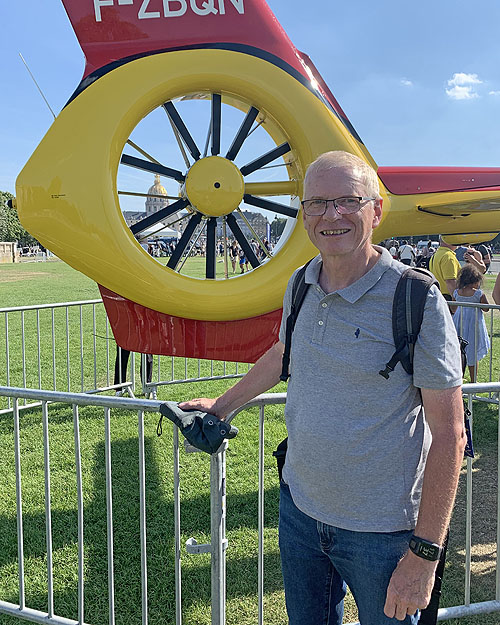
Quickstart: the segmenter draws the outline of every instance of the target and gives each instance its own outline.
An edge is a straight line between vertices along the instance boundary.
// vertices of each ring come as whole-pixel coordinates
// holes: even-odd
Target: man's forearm
[[[281,370],[283,348],[283,344],[278,342],[264,354],[242,379],[217,399],[214,406],[217,414],[220,416],[225,416],[231,412],[260,394],[268,390],[278,383]]]
[[[442,544],[449,524],[455,498],[459,475],[463,459],[464,437],[457,437],[442,444],[433,441],[427,457],[422,494],[417,525],[415,529],[415,535],[435,543]]]
[[[439,544],[443,542],[452,512],[466,440],[463,424],[463,408],[461,396],[456,396],[447,408],[450,412],[456,415],[448,421],[448,425],[437,429],[431,427],[433,438],[426,462],[419,514],[415,534],[419,537]]]
[[[460,387],[441,391],[422,389],[423,402],[433,439],[427,458],[424,476],[422,495],[415,535],[426,540],[439,544],[443,543],[453,507],[465,442],[465,436],[463,428],[463,408]],[[401,621],[407,614],[413,614],[417,608],[423,609],[427,606],[431,596],[437,562],[422,559],[409,550],[397,565],[388,587],[384,613],[391,618],[395,616]]]

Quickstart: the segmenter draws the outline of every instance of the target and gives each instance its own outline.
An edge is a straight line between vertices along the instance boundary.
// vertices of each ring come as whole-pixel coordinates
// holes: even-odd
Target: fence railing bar
[[[490,339],[489,362],[489,380],[492,381],[493,371],[493,350],[495,341],[493,341],[493,312],[491,309],[489,313],[490,321],[490,326],[489,333]]]
[[[181,519],[180,482],[179,434],[178,427],[174,425],[173,430],[173,470],[174,492],[174,519],[175,563],[175,581],[176,619],[176,625],[182,625],[182,582],[181,559],[181,532],[180,525]]]
[[[65,392],[0,386],[0,396],[8,396],[20,398],[33,399],[40,401],[56,402],[81,406],[97,406],[113,408],[113,409],[120,408],[128,410],[143,410],[149,412],[158,412],[161,402],[156,400],[141,399],[135,398],[103,396],[94,394],[84,393],[69,393]]]
[[[48,615],[50,619],[54,616],[53,570],[52,524],[51,513],[51,494],[50,471],[50,455],[49,440],[48,417],[48,407],[47,402],[42,402],[42,416],[43,434],[44,456],[44,471],[45,493],[45,512],[46,534],[47,562],[48,594]]]
[[[122,368],[122,349],[117,343],[116,354],[116,358],[118,362],[118,368],[119,382],[120,380],[120,383],[124,376],[123,377]],[[116,359],[115,361],[115,372],[116,370]],[[116,379],[116,373],[115,375],[115,381]]]
[[[140,375],[141,389],[144,394],[148,393],[149,392],[146,388],[147,380],[147,371],[146,358],[146,354],[142,353],[140,355]]]
[[[108,576],[108,590],[109,612],[109,625],[114,625],[115,621],[114,590],[114,554],[113,550],[114,546],[113,538],[113,512],[111,458],[110,416],[110,409],[105,407],[104,412],[105,438],[105,463],[106,485],[106,508],[107,530],[107,554]]]
[[[82,474],[80,441],[79,418],[79,412],[78,405],[73,404],[73,423],[74,435],[75,457],[77,495],[78,538],[78,624],[83,625],[84,619],[84,556],[83,503]]]
[[[496,543],[497,547],[496,552],[496,564],[495,597],[497,601],[500,601],[500,547],[499,549],[500,541],[500,491],[497,494],[497,512]],[[497,449],[497,484],[500,484],[500,444],[498,444]],[[498,418],[497,441],[500,441],[500,403],[499,401],[498,410]]]
[[[240,378],[244,376],[244,372],[239,374],[234,374],[215,376],[209,376],[196,378],[174,379],[166,381],[161,381],[154,384],[158,387],[178,384],[196,382],[210,381],[214,380],[233,379]]]
[[[19,619],[19,618],[44,625],[80,625],[77,621],[59,616],[49,617],[46,613],[26,607],[21,610],[20,606],[4,601],[0,601],[0,614],[6,614]]]
[[[25,329],[24,310],[21,313],[21,325],[22,347],[22,366],[23,382],[23,386],[26,387],[26,360],[25,337]]]
[[[69,308],[66,308],[65,313],[66,311],[66,344],[67,366],[67,389],[68,393],[71,392],[70,379],[70,350],[69,327]]]
[[[263,625],[264,619],[264,523],[264,414],[265,408],[262,404],[259,408],[259,447],[258,470],[258,624]]]
[[[110,368],[109,343],[109,321],[106,315],[106,322],[105,320],[106,330],[106,360],[107,382],[107,386],[111,385],[110,384],[110,374],[109,376]]]
[[[467,465],[466,482],[467,487],[466,492],[466,513],[465,556],[465,572],[464,605],[470,605],[471,581],[471,571],[472,559],[471,555],[472,535],[472,458],[467,457],[466,467]],[[470,422],[471,433],[473,433],[473,410],[472,397],[470,394],[467,399],[469,411],[471,411]]]
[[[144,411],[138,410],[138,417],[139,468],[140,517],[140,535],[141,557],[141,569],[142,625],[147,625],[148,621],[147,572],[147,549],[146,526],[146,506],[145,483],[145,452],[144,425]]]
[[[23,522],[22,505],[21,461],[20,458],[20,435],[19,420],[18,399],[16,398],[13,403],[14,429],[14,445],[15,465],[16,487],[16,509],[17,531],[18,555],[19,602],[21,609],[25,609],[25,603],[24,568]]]
[[[94,388],[98,387],[97,386],[97,355],[96,332],[96,311],[95,304],[92,304],[93,338],[93,355],[94,377]]]
[[[104,392],[121,389],[128,388],[131,384],[126,382],[127,383],[112,385],[107,387],[103,387],[95,389],[90,389],[83,392],[87,395],[92,395]],[[21,412],[27,410],[36,408],[42,405],[42,401],[35,401],[37,402],[27,403],[18,407],[18,410]],[[13,407],[0,410],[0,415],[7,414],[12,414]],[[54,400],[47,400],[47,403],[54,403],[64,401],[56,399]],[[63,400],[67,403],[70,403],[70,401]]]
[[[211,604],[212,608],[211,625],[225,625],[226,583],[226,568],[225,564],[227,543],[225,535],[225,521],[226,499],[225,451],[227,447],[227,441],[224,441],[218,453],[211,455],[210,474],[210,497],[211,519]]]
[[[52,341],[52,358],[53,380],[53,390],[57,390],[56,377],[56,361],[55,338],[55,327],[54,308],[51,311],[51,319]]]
[[[38,371],[38,387],[40,390],[42,386],[41,375],[41,347],[40,324],[40,312],[38,309],[36,312],[37,338],[37,349]]]
[[[467,606],[466,605],[456,606],[445,608],[440,608],[438,611],[438,615],[437,620],[438,622],[465,617],[496,612],[500,610],[500,601],[487,601],[471,604]],[[357,622],[348,624],[349,625],[361,625]]]
[[[129,367],[130,365],[130,372],[131,388],[133,393],[137,392],[136,391],[136,387],[135,364],[135,352],[131,352]]]
[[[79,308],[79,314],[80,336],[80,359],[81,381],[81,392],[84,392],[84,359],[83,336],[83,316],[82,305]]]
[[[8,388],[10,385],[10,370],[9,337],[9,331],[8,314],[9,313],[5,312],[5,330],[6,352],[6,383]],[[11,398],[9,396],[8,401],[8,409],[12,408]]]
[[[103,299],[96,299],[94,300],[74,301],[68,302],[64,302],[45,304],[23,306],[13,307],[8,307],[0,308],[0,313],[7,312],[14,312],[34,310],[40,309],[47,309],[64,308],[83,305],[94,304],[101,304]]]

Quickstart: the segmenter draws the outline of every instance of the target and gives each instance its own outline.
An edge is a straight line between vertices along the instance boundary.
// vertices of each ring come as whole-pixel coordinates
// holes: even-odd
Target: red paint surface
[[[230,0],[210,0],[217,14],[198,15],[192,10],[191,2],[202,11],[206,0],[171,0],[167,5],[170,10],[177,11],[186,5],[186,12],[179,16],[164,17],[164,0],[134,0],[132,5],[119,4],[120,0],[113,0],[113,6],[100,7],[101,21],[97,21],[94,0],[62,0],[87,61],[84,76],[109,63],[125,57],[167,48],[208,43],[237,43],[256,47],[276,55],[303,73],[303,69],[295,48],[267,4],[265,0],[243,0],[244,14],[240,14]],[[146,13],[151,16],[159,13],[161,17],[139,18],[140,7],[147,4]],[[221,14],[219,8],[222,4],[225,8],[225,14]]]
[[[377,172],[385,187],[392,193],[398,195],[432,193],[473,190],[500,190],[500,168],[423,167],[380,167]]]
[[[243,320],[214,322],[185,319],[158,312],[130,301],[99,285],[102,297],[115,339],[121,347],[130,351],[164,355],[219,360],[234,362],[254,362],[277,341],[282,313],[281,309],[261,316]]]

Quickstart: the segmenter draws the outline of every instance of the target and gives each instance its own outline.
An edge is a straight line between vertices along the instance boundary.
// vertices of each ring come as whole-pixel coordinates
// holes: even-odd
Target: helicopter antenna
[[[46,98],[37,82],[29,68],[29,67],[22,54],[19,51],[19,55],[25,66],[32,79],[39,91],[46,104],[53,116],[55,121],[56,117],[56,116],[54,112]]]

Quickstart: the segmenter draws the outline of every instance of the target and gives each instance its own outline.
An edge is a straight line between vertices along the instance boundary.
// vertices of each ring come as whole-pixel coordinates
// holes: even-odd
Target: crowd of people
[[[489,270],[492,258],[491,248],[484,243],[474,246],[466,244],[454,245],[447,242],[446,237],[440,237],[437,250],[431,241],[423,245],[415,246],[405,240],[400,243],[394,239],[385,243],[392,257],[406,265],[427,268],[434,274],[439,283],[441,292],[447,300],[468,303],[484,304],[484,307],[472,307],[462,306],[452,307],[453,321],[458,335],[467,342],[466,351],[467,363],[471,382],[477,381],[478,363],[487,355],[490,348],[490,340],[487,330],[483,312],[488,312],[488,299],[481,288],[484,274]]]
[[[430,241],[422,241],[417,245],[412,244],[406,240],[400,241],[396,239],[391,239],[384,242],[384,246],[388,249],[392,257],[406,265],[428,268],[432,255],[438,250],[438,243]],[[483,261],[486,267],[486,273],[489,269],[492,256],[492,251],[491,247],[484,243],[472,246],[466,243],[456,246],[455,254],[461,266],[466,263],[465,254],[471,254],[479,258]]]
[[[232,273],[237,273],[237,269],[241,275],[252,268],[245,252],[235,239],[227,242],[227,253],[232,269]],[[173,240],[168,241],[158,240],[157,241],[145,242],[141,244],[148,253],[154,257],[170,257],[173,253],[177,243]],[[253,238],[249,242],[250,247],[257,258],[261,262],[272,252],[273,246],[266,237],[259,241]],[[196,243],[191,253],[192,256],[206,257],[206,242],[203,240]],[[223,240],[219,240],[216,245],[216,251],[219,258],[224,258],[225,252]]]

